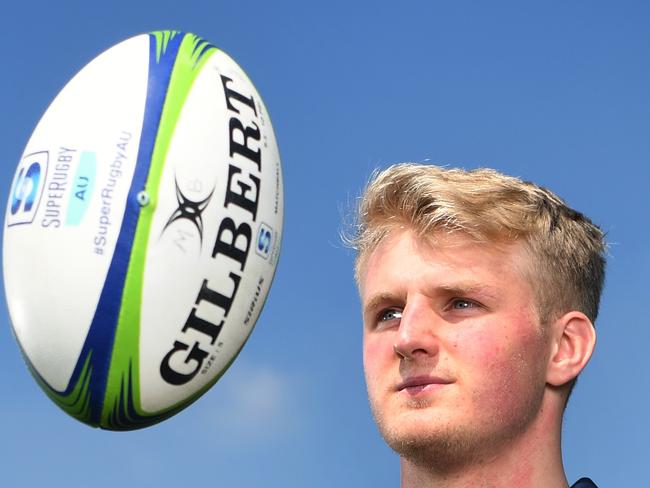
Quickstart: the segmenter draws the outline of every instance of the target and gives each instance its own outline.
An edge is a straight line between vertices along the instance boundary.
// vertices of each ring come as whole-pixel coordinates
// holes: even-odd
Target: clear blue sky
[[[41,392],[24,365],[10,329],[6,307],[0,309],[0,483],[4,486],[31,487],[188,486],[269,487],[398,486],[398,460],[377,435],[367,404],[361,364],[361,324],[351,269],[353,254],[340,243],[340,227],[372,168],[406,160],[472,167],[489,166],[548,186],[607,230],[611,246],[607,282],[597,329],[600,334],[596,354],[579,382],[565,419],[564,443],[566,467],[571,481],[588,474],[603,487],[647,486],[650,389],[648,299],[650,266],[648,185],[650,178],[650,4],[642,1],[392,1],[127,1],[96,2],[63,0],[59,2],[5,2],[2,9],[0,99],[0,190],[3,203],[26,141],[45,108],[66,81],[99,52],[132,35],[166,27],[197,33],[233,56],[253,79],[272,116],[283,160],[286,196],[284,245],[276,279],[255,331],[231,370],[202,399],[172,419],[141,432],[115,433],[91,429],[66,416]]]

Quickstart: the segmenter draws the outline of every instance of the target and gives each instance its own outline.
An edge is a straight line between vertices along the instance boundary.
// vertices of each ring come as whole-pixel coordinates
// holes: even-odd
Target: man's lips
[[[448,379],[435,376],[425,375],[416,376],[408,377],[397,385],[396,390],[399,392],[403,392],[410,395],[416,395],[423,392],[426,392],[435,390],[452,383],[452,381]]]

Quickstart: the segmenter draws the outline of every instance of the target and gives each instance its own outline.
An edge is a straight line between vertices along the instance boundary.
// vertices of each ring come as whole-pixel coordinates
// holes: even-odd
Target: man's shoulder
[[[571,488],[597,488],[597,486],[588,478],[581,478],[581,479],[577,481],[574,485],[571,486]]]

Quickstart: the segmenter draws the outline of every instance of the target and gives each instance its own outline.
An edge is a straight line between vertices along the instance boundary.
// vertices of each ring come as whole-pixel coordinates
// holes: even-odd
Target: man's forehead
[[[489,285],[474,276],[474,270],[489,261],[508,270],[517,271],[519,276],[529,279],[532,263],[528,248],[523,241],[479,241],[463,232],[438,232],[422,237],[409,228],[400,228],[392,231],[373,249],[360,259],[359,274],[359,291],[363,297],[369,271],[380,271],[399,273],[401,260],[416,255],[422,260],[424,267],[428,264],[434,265],[442,261],[453,267],[453,275],[435,285],[443,291],[489,292]],[[473,259],[466,259],[469,255]]]

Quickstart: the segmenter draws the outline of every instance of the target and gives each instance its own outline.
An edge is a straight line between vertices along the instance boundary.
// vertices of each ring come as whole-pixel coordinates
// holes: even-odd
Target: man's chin
[[[474,429],[465,429],[452,425],[448,418],[426,419],[412,410],[393,417],[393,422],[385,422],[376,416],[377,423],[382,436],[390,447],[403,458],[415,464],[431,467],[436,467],[441,470],[450,470],[476,457],[477,453],[477,447],[481,444]]]
[[[476,429],[463,425],[462,419],[457,416],[458,411],[426,396],[422,396],[385,404],[381,412],[371,403],[373,414],[381,435],[389,446],[402,457],[417,464],[424,463],[428,465],[437,464],[452,464],[457,463],[459,458],[465,457],[471,453],[476,442]]]

